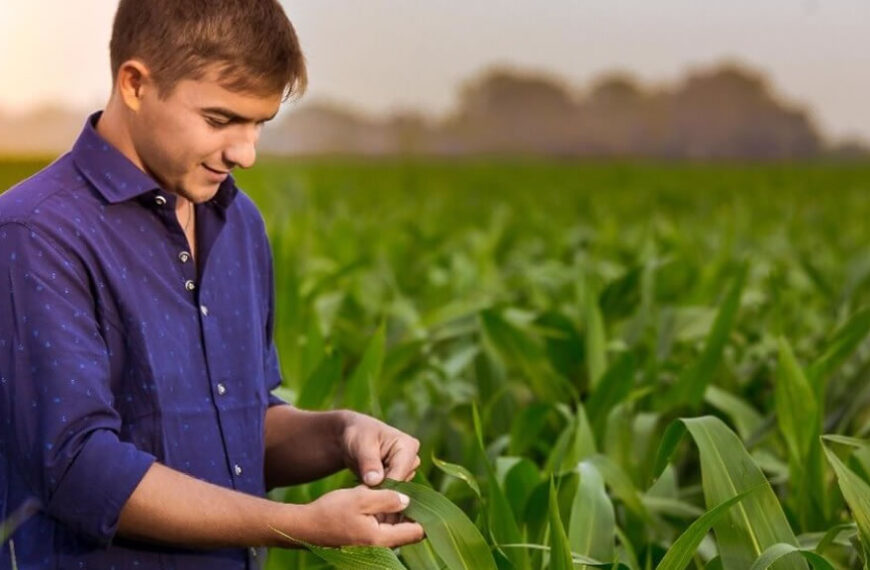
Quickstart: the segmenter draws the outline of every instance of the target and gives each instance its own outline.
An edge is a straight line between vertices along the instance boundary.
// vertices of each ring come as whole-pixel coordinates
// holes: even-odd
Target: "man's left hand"
[[[345,465],[357,474],[368,487],[376,487],[386,478],[402,481],[407,481],[413,478],[420,463],[419,453],[420,441],[372,417],[352,411],[345,412],[344,425],[341,436],[341,445]]]

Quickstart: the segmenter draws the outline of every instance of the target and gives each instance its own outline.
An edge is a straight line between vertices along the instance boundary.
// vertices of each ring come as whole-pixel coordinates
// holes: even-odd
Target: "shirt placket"
[[[204,350],[203,358],[209,386],[208,393],[218,419],[218,425],[230,481],[234,489],[240,489],[245,469],[242,453],[232,450],[233,439],[228,432],[229,424],[226,410],[232,398],[230,381],[220,376],[220,371],[208,356],[217,352],[220,341],[217,316],[211,305],[210,291],[202,285],[206,282],[206,258],[201,254],[198,260],[200,271],[198,272],[184,232],[178,222],[175,212],[175,197],[158,191],[154,199],[158,212],[170,230],[171,241],[176,252],[175,258],[180,270],[179,286],[185,290],[195,311]],[[197,237],[201,252],[210,252],[224,221],[207,208],[197,208]]]

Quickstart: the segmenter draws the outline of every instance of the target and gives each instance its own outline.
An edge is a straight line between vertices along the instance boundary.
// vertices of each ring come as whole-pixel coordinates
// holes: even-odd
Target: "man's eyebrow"
[[[272,120],[277,115],[277,111],[270,116],[259,120],[240,115],[228,109],[220,107],[208,107],[201,110],[205,113],[219,114],[234,122],[266,122]]]

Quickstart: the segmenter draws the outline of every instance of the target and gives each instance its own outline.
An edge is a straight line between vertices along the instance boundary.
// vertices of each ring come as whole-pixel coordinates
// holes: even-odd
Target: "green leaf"
[[[792,459],[799,465],[803,466],[808,456],[811,443],[819,434],[818,405],[812,389],[795,358],[787,339],[779,338],[779,369],[775,386],[775,400],[778,423]]]
[[[4,521],[0,523],[0,547],[15,533],[17,528],[31,517],[40,511],[40,503],[34,499],[27,500],[19,507]]]
[[[859,531],[859,536],[866,556],[870,551],[870,485],[856,474],[843,463],[836,454],[825,445],[823,449],[837,477],[839,487],[851,511]]]
[[[571,554],[570,544],[560,517],[556,489],[553,481],[551,478],[549,497],[550,550],[549,570],[573,570],[573,560]]]
[[[480,321],[485,337],[504,361],[514,363],[522,372],[537,397],[546,402],[556,402],[568,400],[572,397],[573,389],[569,382],[554,370],[546,356],[544,348],[525,333],[507,321],[493,309],[480,312]]]
[[[585,459],[594,466],[602,476],[614,495],[631,511],[643,520],[650,521],[649,513],[644,505],[638,490],[629,476],[622,468],[607,456],[600,454],[596,454]]]
[[[602,433],[608,414],[613,407],[622,402],[629,394],[634,384],[634,376],[636,368],[635,356],[630,352],[625,352],[611,364],[595,389],[586,401],[585,406],[589,413],[589,419],[596,433]]]
[[[752,565],[750,570],[766,570],[779,561],[791,556],[793,560],[795,554],[801,555],[813,565],[814,570],[836,570],[825,558],[814,552],[799,548],[793,545],[784,543],[778,543],[767,548]]]
[[[489,547],[478,529],[459,507],[432,489],[415,483],[386,480],[380,487],[398,491],[408,495],[411,501],[403,514],[422,525],[433,549],[440,559],[444,561],[451,570],[496,570],[496,565]]]
[[[717,315],[700,358],[693,364],[685,368],[672,389],[669,400],[672,405],[687,404],[695,407],[701,402],[707,387],[713,378],[721,360],[722,354],[735,323],[747,272],[747,265],[743,264],[736,272]]]
[[[779,502],[769,483],[735,434],[718,418],[707,416],[676,420],[665,432],[656,463],[656,473],[660,473],[682,436],[688,430],[699,449],[704,496],[709,509],[741,493],[763,487],[743,500],[721,520],[713,525],[724,570],[746,570],[767,547],[779,543],[798,544]],[[777,563],[777,570],[795,569],[806,570],[807,566],[803,559],[796,560],[788,559]]]
[[[518,521],[522,519],[525,509],[528,500],[535,488],[541,482],[541,475],[536,464],[527,458],[519,458],[515,463],[507,472],[504,478],[504,492]]]
[[[713,526],[735,504],[747,497],[754,490],[750,489],[733,496],[712,508],[692,523],[677,539],[667,551],[664,557],[658,565],[656,570],[683,570],[690,562],[701,542]]]
[[[763,416],[752,405],[742,398],[714,385],[708,385],[704,398],[705,402],[712,406],[727,416],[734,425],[741,438],[746,441],[762,427],[764,420]]]
[[[591,463],[584,461],[578,465],[579,480],[570,515],[569,530],[569,539],[572,552],[604,561],[614,560],[615,515],[613,506],[606,492],[603,478],[595,466]]]
[[[440,460],[433,453],[432,458],[433,464],[448,475],[458,478],[468,484],[478,497],[481,497],[481,492],[479,486],[475,477],[468,469],[463,466]]]
[[[328,548],[314,545],[290,536],[277,529],[272,528],[275,532],[287,539],[303,546],[322,560],[330,564],[337,570],[408,570],[399,560],[395,553],[391,549],[379,547],[356,547]]]
[[[342,376],[343,359],[339,352],[335,351],[324,357],[304,384],[296,404],[299,408],[309,410],[321,410],[328,407],[330,397],[340,381]]]
[[[420,542],[408,545],[402,546],[400,550],[401,557],[412,570],[443,570],[447,568],[442,561],[438,558],[433,549],[429,540],[427,539]]]
[[[851,523],[843,523],[832,527],[823,535],[814,549],[817,554],[823,554],[834,542],[842,534],[846,532],[853,534],[857,533],[857,524],[849,522]]]
[[[821,430],[820,409],[816,394],[796,360],[790,345],[786,339],[779,338],[779,364],[774,391],[777,422],[788,449],[790,474],[799,521],[803,528],[809,528],[816,521],[825,519],[825,485],[822,459],[818,440]]]
[[[590,391],[594,393],[607,367],[606,338],[603,319],[597,297],[593,293],[592,289],[588,285],[584,289],[584,322],[585,352]]]
[[[818,390],[825,379],[847,359],[870,333],[870,306],[853,314],[846,323],[835,332],[826,346],[824,353],[813,362],[808,371],[808,378],[812,385]]]
[[[487,523],[496,545],[522,542],[522,536],[510,503],[499,485],[495,470],[487,457],[483,440],[481,423],[476,403],[472,407],[473,423],[479,451],[486,470],[488,495],[487,500]],[[521,569],[526,569],[530,567],[526,551],[511,551],[506,553],[514,567]]]
[[[581,564],[588,567],[605,568],[612,570],[629,570],[629,567],[620,562],[603,562],[574,553],[571,554],[574,565]],[[510,544],[502,545],[502,548],[509,549],[514,549],[519,548],[531,550],[536,550],[548,553],[552,550],[549,546],[537,544],[525,543],[519,544]]]
[[[344,395],[344,404],[350,408],[358,411],[380,415],[377,400],[378,393],[377,384],[383,364],[385,349],[385,325],[381,324],[370,340],[359,364],[347,382]]]

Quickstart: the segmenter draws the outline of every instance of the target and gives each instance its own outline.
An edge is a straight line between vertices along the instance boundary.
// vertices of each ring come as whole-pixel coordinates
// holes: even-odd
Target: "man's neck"
[[[123,115],[124,111],[119,104],[116,98],[112,97],[107,104],[95,127],[98,134],[109,143],[117,149],[142,171],[148,173],[135,150],[130,132]]]

